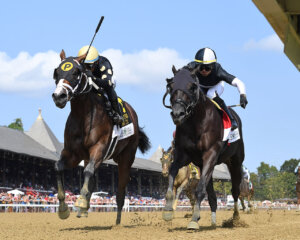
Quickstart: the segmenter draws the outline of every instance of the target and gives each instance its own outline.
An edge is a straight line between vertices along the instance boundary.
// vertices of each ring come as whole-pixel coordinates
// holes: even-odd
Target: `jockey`
[[[250,180],[250,174],[248,169],[243,165],[242,168],[242,176],[249,185],[249,189],[252,189],[252,182]]]
[[[246,96],[245,86],[243,82],[234,76],[226,72],[217,61],[217,58],[215,53],[212,49],[208,48],[202,48],[196,53],[194,61],[190,63],[186,66],[189,70],[193,70],[197,68],[196,76],[197,76],[201,88],[208,98],[212,99],[219,104],[219,105],[228,115],[231,121],[232,125],[231,129],[233,130],[238,127],[237,123],[235,119],[227,107],[225,103],[220,97],[224,90],[224,81],[233,86],[237,87],[240,94],[240,104],[244,109],[248,102]]]
[[[114,84],[112,79],[113,73],[112,65],[108,59],[103,56],[100,56],[96,48],[91,46],[87,55],[84,63],[87,70],[87,75],[92,78],[96,85],[104,89],[108,97],[114,111],[113,119],[116,124],[121,124],[123,120],[122,112],[119,106],[118,101],[117,95],[114,89]],[[89,46],[84,46],[78,51],[78,56],[84,55],[87,51]]]

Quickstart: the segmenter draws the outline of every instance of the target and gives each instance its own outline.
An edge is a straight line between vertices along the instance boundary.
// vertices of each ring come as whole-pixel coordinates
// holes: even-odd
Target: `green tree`
[[[257,168],[258,172],[258,179],[260,183],[264,182],[265,181],[269,178],[276,176],[278,173],[278,171],[276,167],[274,166],[270,166],[270,165],[263,162],[261,162],[261,165]]]
[[[14,119],[16,120],[7,126],[10,128],[15,129],[22,131],[24,131],[23,126],[23,124],[21,118],[17,118],[18,119]]]
[[[276,184],[275,178],[278,174],[279,173],[276,167],[274,166],[270,166],[270,165],[263,162],[261,162],[261,164],[257,169],[258,171],[257,176],[257,180],[256,187],[255,185],[253,186],[257,189],[254,189],[256,198],[260,200],[270,199],[271,200],[276,198],[277,196],[274,195],[274,193],[273,189],[276,189],[277,185]]]
[[[296,167],[296,165],[297,167],[300,161],[300,159],[289,159],[291,160],[287,160],[281,165],[280,170],[280,172],[285,172],[294,173],[294,171]]]
[[[214,190],[219,193],[222,194],[224,194],[224,191],[226,195],[231,195],[231,189],[232,185],[231,182],[224,182],[218,181],[214,181]]]

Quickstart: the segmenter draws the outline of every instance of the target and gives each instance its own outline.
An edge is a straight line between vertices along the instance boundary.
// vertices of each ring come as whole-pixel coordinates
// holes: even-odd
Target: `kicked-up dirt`
[[[89,213],[88,218],[76,218],[76,213],[72,213],[68,219],[64,220],[59,219],[57,213],[0,213],[0,239],[9,239],[18,240],[22,239],[39,240],[64,240],[68,239],[72,240],[113,239],[120,239],[124,240],[129,239],[148,239],[167,240],[180,239],[239,240],[246,240],[250,239],[255,240],[300,240],[300,212],[283,210],[259,210],[251,214],[240,212],[240,224],[233,225],[228,223],[232,215],[233,211],[217,211],[217,225],[215,229],[210,226],[210,211],[201,211],[201,218],[199,222],[200,229],[196,231],[186,229],[189,219],[183,216],[188,212],[176,212],[173,221],[169,222],[165,222],[162,218],[162,212],[123,212],[122,217],[121,225],[115,226],[116,213],[112,212],[108,213],[103,212],[95,213]]]

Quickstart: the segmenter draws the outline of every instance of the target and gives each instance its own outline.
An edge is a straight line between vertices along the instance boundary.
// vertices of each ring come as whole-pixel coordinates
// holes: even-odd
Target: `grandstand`
[[[5,127],[0,127],[0,189],[9,190],[14,188],[23,189],[29,188],[41,192],[56,192],[56,180],[54,168],[54,163],[59,160],[60,153],[63,148],[63,144],[59,142],[43,118],[40,109],[39,114],[36,120],[28,131],[23,132]],[[149,159],[136,158],[131,169],[131,178],[126,191],[132,194],[155,197],[164,196],[167,180],[162,178],[161,173],[161,165],[160,160],[161,154],[161,147],[159,146]],[[103,163],[97,171],[96,176],[96,191],[104,191],[109,192],[113,196],[116,191],[118,174],[116,163],[112,160],[108,160]],[[80,191],[83,179],[83,162],[79,167],[71,170],[67,170],[65,174],[65,179],[66,189],[76,194]],[[229,180],[230,178],[226,165],[218,165],[215,169],[213,175],[214,179]]]

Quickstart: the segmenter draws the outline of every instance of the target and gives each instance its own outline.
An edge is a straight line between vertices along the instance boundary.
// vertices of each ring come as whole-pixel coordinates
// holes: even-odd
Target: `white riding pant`
[[[220,82],[214,86],[208,89],[206,96],[211,99],[215,98],[217,96],[216,93],[217,91],[218,96],[221,96],[222,92],[223,94],[224,88],[224,81],[222,81]]]

